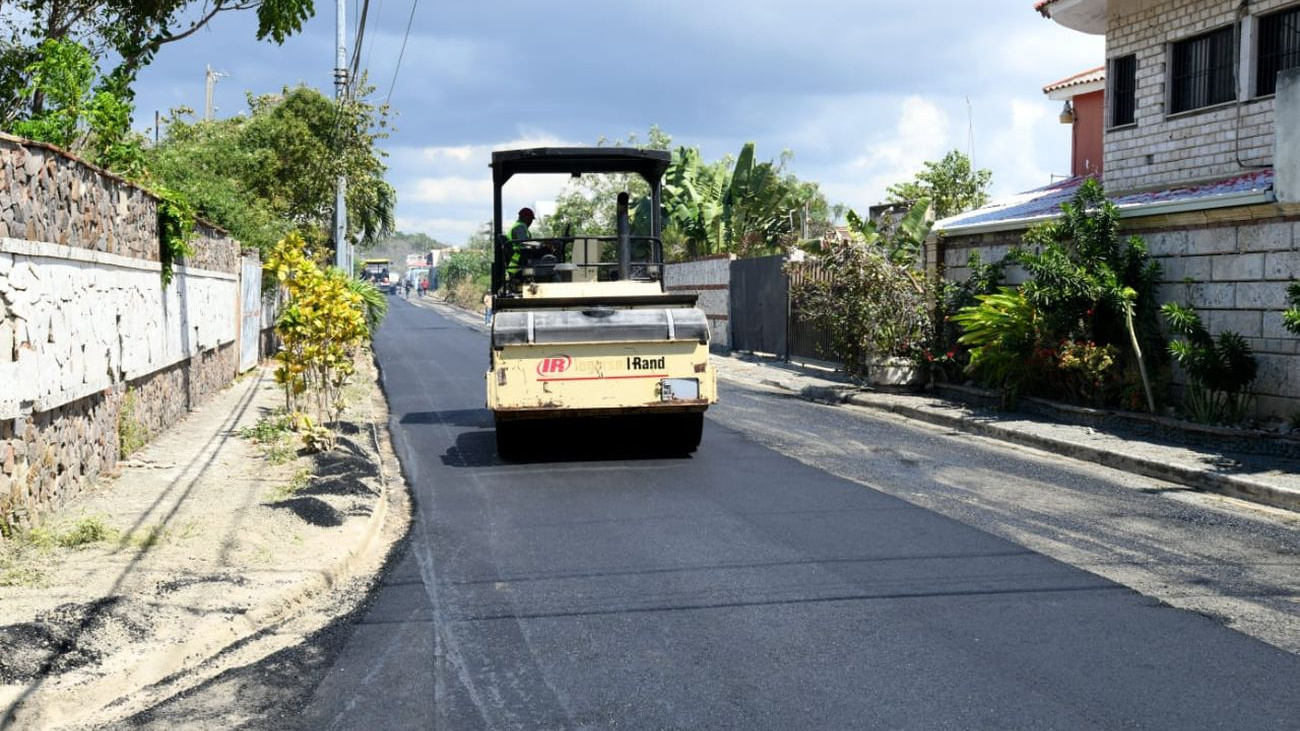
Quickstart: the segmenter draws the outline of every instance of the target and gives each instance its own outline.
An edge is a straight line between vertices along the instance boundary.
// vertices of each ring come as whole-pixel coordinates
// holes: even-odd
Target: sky
[[[1070,171],[1070,128],[1057,120],[1061,105],[1046,98],[1041,87],[1103,63],[1105,39],[1069,30],[1037,14],[1031,0],[660,0],[489,0],[442,2],[414,0],[371,0],[360,56],[375,91],[371,100],[390,103],[396,130],[383,142],[390,183],[397,189],[397,228],[458,246],[492,217],[490,152],[515,147],[591,145],[603,138],[621,140],[659,126],[676,144],[697,147],[708,162],[736,153],[750,140],[764,161],[792,153],[787,169],[800,179],[819,183],[829,202],[862,211],[884,199],[886,186],[905,181],[953,148],[972,155],[977,167],[991,169],[994,198],[1045,185]],[[336,31],[335,5],[318,2],[315,16],[282,46],[255,41],[256,17],[250,12],[226,14],[192,37],[165,47],[138,79],[136,127],[142,130],[153,126],[154,112],[185,106],[203,112],[206,66],[222,74],[213,92],[216,117],[232,116],[246,109],[245,95],[271,93],[302,83],[332,94]],[[506,186],[506,208],[554,200],[564,180],[520,178]],[[360,0],[346,0],[348,54],[352,53]]]

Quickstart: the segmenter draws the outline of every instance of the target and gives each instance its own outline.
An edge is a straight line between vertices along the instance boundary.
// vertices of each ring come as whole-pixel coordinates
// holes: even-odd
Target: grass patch
[[[310,469],[306,467],[302,467],[296,471],[287,483],[276,487],[272,490],[271,497],[273,502],[277,502],[291,498],[310,484],[312,476]]]
[[[161,523],[131,532],[123,541],[123,545],[139,549],[147,549],[159,544],[171,536],[171,532]]]
[[[174,526],[169,526],[159,523],[134,531],[123,538],[121,542],[123,546],[139,549],[148,549],[167,541],[182,540],[197,534],[199,526],[196,521],[187,521]]]
[[[290,462],[297,458],[298,454],[298,449],[291,443],[287,441],[269,445],[264,452],[264,456],[271,465],[282,465]]]
[[[272,465],[280,465],[289,463],[298,457],[298,453],[294,438],[293,418],[285,409],[279,408],[261,417],[253,426],[240,429],[238,435],[262,446],[263,457]]]
[[[261,417],[253,426],[240,429],[238,435],[243,438],[249,439],[259,444],[273,444],[286,438],[292,431],[292,420],[290,416],[283,408],[278,408]]]
[[[44,551],[55,548],[79,548],[101,542],[114,540],[118,535],[118,531],[108,526],[100,516],[82,517],[69,526],[54,525],[38,526],[31,529],[22,537],[27,544]]]
[[[15,541],[9,541],[9,546],[0,541],[0,587],[19,586],[38,586],[42,581],[44,576],[40,569],[35,566],[35,557],[30,547],[17,545]]]
[[[148,441],[148,431],[144,424],[140,422],[136,416],[137,401],[136,392],[128,388],[124,395],[118,418],[118,429],[120,453],[124,457],[128,456],[144,446]]]

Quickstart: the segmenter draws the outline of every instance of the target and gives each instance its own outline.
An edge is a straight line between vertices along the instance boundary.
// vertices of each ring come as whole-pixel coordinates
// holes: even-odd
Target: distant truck
[[[535,435],[556,432],[533,428],[572,418],[638,420],[649,440],[669,451],[694,452],[701,440],[704,411],[717,400],[716,376],[709,358],[709,325],[693,294],[665,292],[663,285],[663,246],[660,238],[662,178],[671,160],[668,152],[625,148],[539,148],[493,152],[495,242],[492,275],[490,366],[486,374],[487,405],[495,419],[497,452],[506,460],[515,457]],[[503,227],[502,186],[517,174],[637,174],[649,185],[650,195],[639,204],[638,232],[634,235],[627,192],[617,199],[617,236],[574,235],[567,230],[561,236],[510,240]]]

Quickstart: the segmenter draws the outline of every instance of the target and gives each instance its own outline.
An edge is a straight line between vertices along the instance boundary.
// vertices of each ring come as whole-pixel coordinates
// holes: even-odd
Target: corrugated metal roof
[[[1014,228],[1013,224],[1023,223],[1026,227],[1041,220],[1047,220],[1059,214],[1061,203],[1071,200],[1085,177],[1073,177],[1044,187],[1028,191],[1000,200],[978,209],[946,218],[935,223],[935,228],[951,235],[961,234],[963,229],[989,228],[1003,223],[1007,229]],[[1159,205],[1188,204],[1204,203],[1206,208],[1210,208],[1215,200],[1255,193],[1263,193],[1273,188],[1273,170],[1269,169],[1247,173],[1191,186],[1182,186],[1123,195],[1111,198],[1122,211],[1133,209],[1133,215],[1139,215],[1138,210]]]

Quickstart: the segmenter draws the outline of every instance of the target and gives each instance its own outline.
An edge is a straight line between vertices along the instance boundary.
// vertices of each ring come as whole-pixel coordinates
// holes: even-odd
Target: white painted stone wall
[[[730,329],[730,268],[733,257],[728,255],[692,261],[669,264],[665,266],[664,282],[665,290],[671,292],[692,292],[699,295],[698,305],[705,313],[711,329],[711,349],[727,351],[731,348]]]
[[[144,376],[236,339],[239,282],[234,274],[179,267],[169,287],[161,287],[159,263],[47,243],[0,238],[0,383],[0,420],[46,411],[125,382]]]
[[[1253,66],[1249,32],[1254,17],[1297,4],[1295,0],[1254,0],[1248,4],[1244,52],[1238,62],[1238,75],[1243,85],[1236,102],[1167,115],[1169,44],[1241,21],[1239,0],[1130,0],[1111,3],[1107,34],[1107,60],[1135,53],[1137,61],[1137,79],[1135,124],[1105,131],[1104,181],[1108,191],[1115,192],[1175,185],[1197,180],[1228,176],[1273,164],[1274,98],[1253,96]]]

